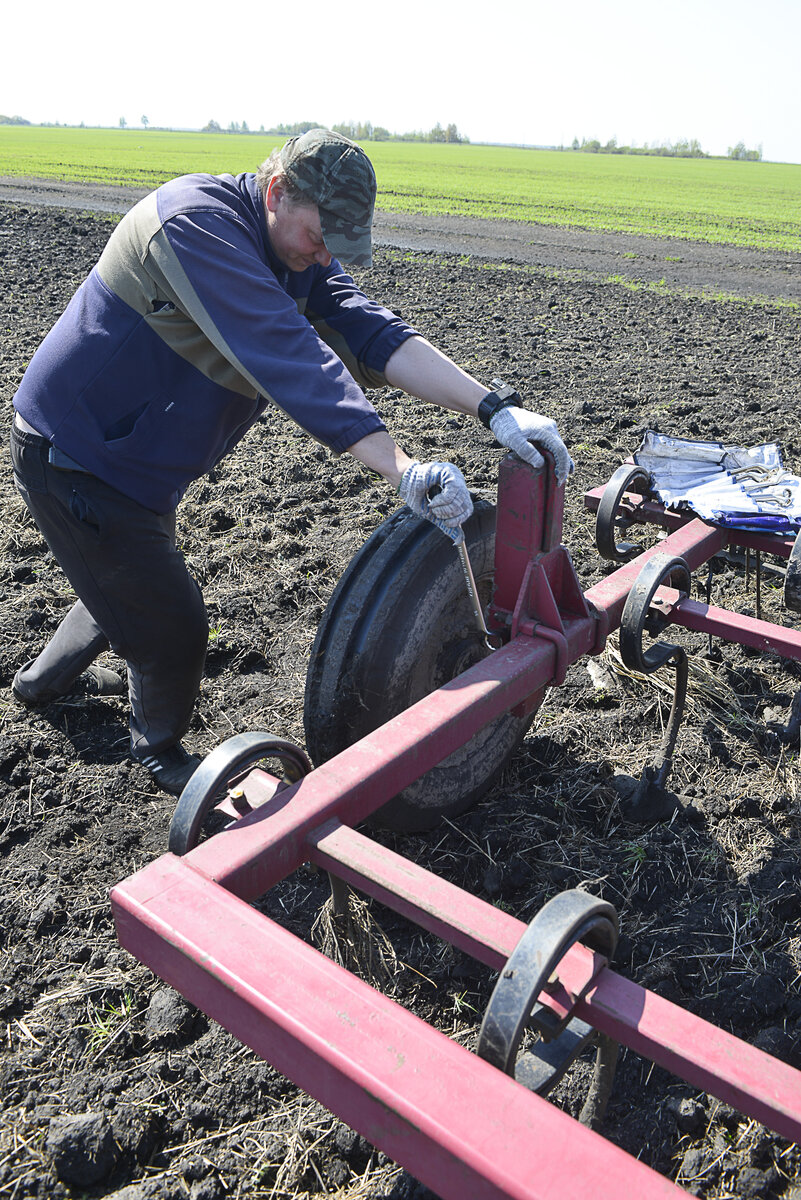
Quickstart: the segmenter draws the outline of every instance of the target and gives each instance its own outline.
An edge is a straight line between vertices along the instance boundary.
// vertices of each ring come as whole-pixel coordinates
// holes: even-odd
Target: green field
[[[670,237],[801,252],[801,165],[743,162],[724,159],[679,159],[639,156],[588,154],[485,146],[388,142],[366,144],[378,177],[380,208],[386,211],[437,213],[512,219],[552,225]],[[127,130],[0,126],[0,175],[31,176],[152,187],[173,176],[191,171],[236,172],[254,169],[280,139],[270,136]]]

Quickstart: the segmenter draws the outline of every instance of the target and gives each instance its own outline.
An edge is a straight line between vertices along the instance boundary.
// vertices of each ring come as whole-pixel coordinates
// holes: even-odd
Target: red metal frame
[[[730,546],[739,546],[755,551],[789,559],[794,543],[794,537],[772,533],[714,528],[695,518],[685,510],[671,511],[636,494],[625,494],[626,508],[635,523],[657,524],[673,533],[586,592],[587,601],[610,614],[613,627],[618,624],[630,588],[647,559],[660,552],[685,558],[692,572],[716,553]],[[698,632],[705,632],[759,651],[770,651],[801,662],[801,633],[789,628],[692,600],[665,586],[660,588],[650,608],[667,622]],[[589,511],[597,511],[604,489],[596,488],[584,495]],[[683,531],[690,535],[690,540],[683,551],[675,533]],[[700,529],[707,531],[708,537],[701,537]]]
[[[522,923],[359,834],[353,827],[505,711],[531,712],[546,686],[563,678],[567,665],[602,649],[644,561],[656,552],[682,556],[693,570],[726,545],[727,535],[696,520],[681,522],[663,542],[582,594],[567,551],[560,545],[562,493],[547,474],[510,459],[503,464],[499,487],[495,587],[489,625],[508,634],[508,644],[290,787],[276,792],[276,779],[254,769],[240,786],[251,811],[182,858],[167,854],[112,890],[119,942],[191,1000],[447,1200],[569,1197],[638,1195],[645,1198],[684,1194],[678,1188],[418,1019],[263,916],[248,904],[307,860],[321,866],[490,966],[501,969],[526,927]],[[560,1016],[571,1013],[791,1139],[801,1140],[801,1074],[614,973],[602,957],[577,944],[567,953],[540,1000]],[[730,617],[662,588],[656,602],[669,620],[731,636]],[[801,636],[753,621],[739,639],[801,657]]]

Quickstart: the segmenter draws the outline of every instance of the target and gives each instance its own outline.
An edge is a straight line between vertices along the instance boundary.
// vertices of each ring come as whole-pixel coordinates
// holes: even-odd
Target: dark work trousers
[[[187,730],[203,671],[208,638],[208,623],[202,596],[175,544],[175,514],[157,515],[88,473],[54,467],[48,460],[48,440],[13,426],[11,440],[11,454],[16,486],[78,598],[43,651],[20,670],[16,679],[28,697],[45,701],[62,694],[100,653],[110,647],[127,662],[131,718],[131,746],[136,757],[158,752],[176,743]]]

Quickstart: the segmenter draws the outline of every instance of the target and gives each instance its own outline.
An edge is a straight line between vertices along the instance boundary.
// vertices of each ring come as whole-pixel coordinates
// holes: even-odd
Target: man
[[[132,754],[161,787],[178,795],[200,761],[181,746],[201,680],[209,631],[202,597],[175,545],[175,509],[188,484],[213,468],[272,402],[333,452],[347,452],[389,481],[413,509],[456,537],[473,506],[459,469],[447,463],[419,464],[396,445],[360,387],[388,384],[452,410],[479,416],[499,441],[536,465],[543,461],[528,439],[535,439],[555,456],[557,474],[564,479],[572,463],[552,421],[523,410],[511,388],[488,391],[397,317],[363,295],[337,259],[369,266],[376,177],[365,153],[347,138],[319,129],[292,139],[253,175],[188,175],[165,184],[134,207],[117,226],[97,264],[32,359],[15,398],[12,457],[17,487],[79,598],[40,655],[17,670],[13,694],[27,705],[45,704],[67,693],[122,694],[124,685],[118,674],[92,664],[109,646],[127,662]]]

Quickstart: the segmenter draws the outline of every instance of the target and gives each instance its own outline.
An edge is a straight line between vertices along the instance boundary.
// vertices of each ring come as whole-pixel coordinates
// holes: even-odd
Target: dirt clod
[[[103,1114],[88,1112],[78,1115],[52,1118],[49,1126],[45,1149],[52,1159],[58,1179],[79,1188],[92,1187],[110,1174],[116,1162],[117,1152],[111,1127]]]
[[[175,1038],[190,1026],[193,1018],[193,1010],[179,995],[169,988],[158,988],[151,997],[144,1020],[145,1033],[152,1041]]]

